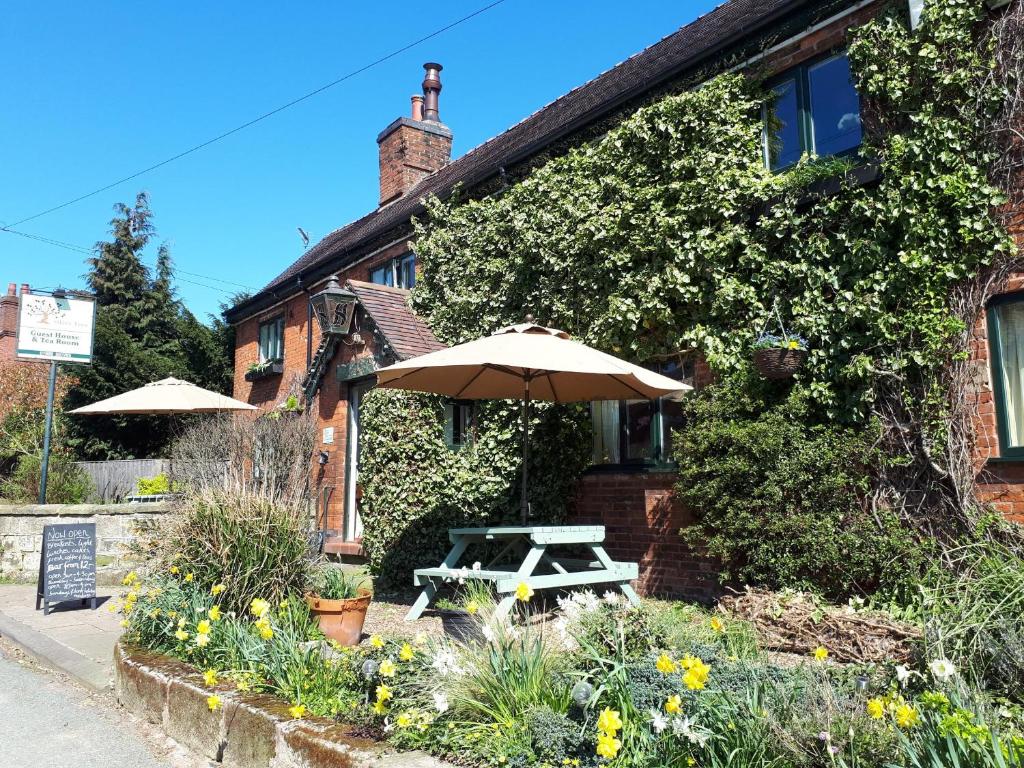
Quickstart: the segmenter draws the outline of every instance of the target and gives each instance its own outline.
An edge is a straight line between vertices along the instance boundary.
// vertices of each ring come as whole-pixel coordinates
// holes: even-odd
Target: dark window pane
[[[626,428],[625,441],[625,461],[632,461],[647,460],[652,458],[652,438],[651,434],[654,412],[654,401],[645,400],[623,401],[624,419]]]
[[[843,54],[824,61],[809,68],[808,72],[810,109],[812,117],[815,153],[821,156],[837,154],[858,147],[861,142],[860,102],[851,77],[848,58]]]
[[[415,258],[413,254],[409,254],[401,258],[398,265],[398,287],[408,289],[412,289],[415,284]]]
[[[371,271],[370,276],[370,282],[377,284],[389,286],[393,286],[394,282],[394,271],[393,264],[390,262],[383,266]]]
[[[660,402],[661,408],[663,437],[663,444],[661,455],[662,460],[668,461],[673,459],[673,430],[679,429],[683,423],[682,406],[680,402],[663,398]]]
[[[593,456],[592,460],[594,464],[619,464],[620,457],[619,401],[595,401],[591,405],[593,424]]]
[[[786,167],[796,162],[802,154],[799,120],[798,98],[796,81],[792,79],[778,84],[772,89],[776,95],[775,101],[766,108],[766,152],[770,168],[774,170]]]
[[[999,404],[1006,427],[1007,447],[1021,447],[1024,443],[1024,301],[995,306],[990,311],[998,312],[998,338],[993,341],[999,345],[999,357],[1002,369],[995,373],[1001,380],[1003,398]]]

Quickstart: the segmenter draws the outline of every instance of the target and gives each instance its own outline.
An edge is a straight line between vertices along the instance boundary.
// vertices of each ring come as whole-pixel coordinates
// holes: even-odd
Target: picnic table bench
[[[437,583],[459,579],[476,579],[490,581],[501,598],[496,610],[498,617],[506,616],[516,601],[515,591],[520,583],[525,583],[533,589],[568,588],[587,585],[607,584],[616,585],[632,604],[639,605],[639,599],[629,582],[638,577],[637,563],[613,561],[603,548],[605,526],[509,526],[449,529],[451,549],[438,567],[415,569],[413,584],[424,588],[406,616],[406,622],[418,619],[437,592]],[[459,563],[471,544],[498,542],[506,544],[488,564],[475,570]],[[574,545],[589,550],[593,557],[587,559],[555,557],[548,549]],[[538,568],[543,568],[546,573],[536,573]],[[503,558],[513,558],[503,563]]]

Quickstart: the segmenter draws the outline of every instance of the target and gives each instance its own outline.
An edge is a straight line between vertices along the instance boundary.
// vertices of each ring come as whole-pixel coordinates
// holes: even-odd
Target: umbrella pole
[[[527,525],[529,512],[528,489],[529,436],[530,396],[529,379],[524,379],[524,400],[522,412],[523,444],[523,463],[521,497],[521,521],[523,525]]]

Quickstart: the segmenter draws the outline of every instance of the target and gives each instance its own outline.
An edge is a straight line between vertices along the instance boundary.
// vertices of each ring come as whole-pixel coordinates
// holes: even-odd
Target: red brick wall
[[[11,283],[8,287],[7,293],[0,297],[0,362],[13,361],[15,357],[17,321],[19,305],[19,300],[16,294],[15,284]]]

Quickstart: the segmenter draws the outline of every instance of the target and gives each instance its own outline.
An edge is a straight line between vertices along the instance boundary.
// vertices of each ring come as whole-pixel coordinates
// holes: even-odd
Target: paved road
[[[156,758],[135,724],[121,719],[105,699],[99,699],[74,685],[42,671],[19,663],[0,646],[0,764],[6,768],[173,768],[175,763]]]

